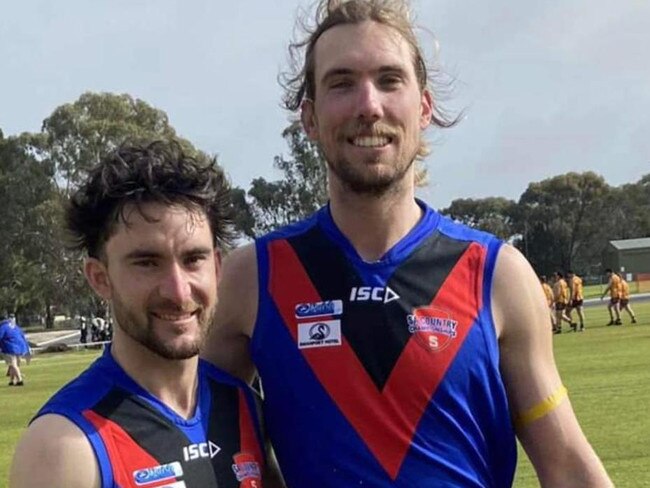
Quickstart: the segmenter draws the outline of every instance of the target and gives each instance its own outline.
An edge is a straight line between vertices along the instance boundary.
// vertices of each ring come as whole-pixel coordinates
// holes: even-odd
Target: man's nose
[[[364,120],[373,122],[383,118],[383,109],[380,89],[379,91],[371,79],[359,83],[357,103],[357,113],[358,117]]]
[[[160,286],[160,296],[164,298],[179,304],[185,303],[191,296],[191,289],[189,277],[184,269],[176,263],[173,263],[170,267],[165,275],[162,279]]]

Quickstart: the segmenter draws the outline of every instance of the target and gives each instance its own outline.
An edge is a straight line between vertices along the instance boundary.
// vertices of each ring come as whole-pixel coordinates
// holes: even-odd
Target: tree
[[[553,270],[574,268],[578,270],[584,269],[591,263],[598,261],[601,253],[600,244],[605,234],[602,215],[605,199],[612,190],[602,177],[592,172],[581,173],[569,173],[530,184],[519,200],[515,214],[515,228],[523,236],[518,245],[539,273],[550,274]]]
[[[159,138],[179,140],[186,149],[196,151],[189,142],[178,137],[165,112],[127,94],[97,93],[86,92],[77,101],[58,106],[49,117],[44,120],[41,133],[32,136],[31,141],[33,148],[40,157],[50,162],[55,169],[56,175],[66,195],[81,180],[88,169],[96,164],[108,153],[127,140],[133,141],[148,140]]]
[[[481,199],[457,199],[453,201],[449,207],[441,210],[442,214],[447,215],[454,220],[459,221],[471,227],[489,232],[504,240],[508,240],[513,236],[514,232],[512,220],[514,210],[516,206],[515,202],[502,197],[490,197]]]
[[[273,165],[283,173],[283,179],[269,182],[262,178],[254,178],[246,195],[242,189],[234,190],[236,215],[235,220],[237,229],[248,237],[252,238],[275,229],[288,223],[297,221],[314,212],[327,201],[327,177],[325,162],[316,145],[306,136],[299,123],[295,122],[285,129],[282,134],[289,146],[291,157],[287,159],[282,156],[275,156]]]

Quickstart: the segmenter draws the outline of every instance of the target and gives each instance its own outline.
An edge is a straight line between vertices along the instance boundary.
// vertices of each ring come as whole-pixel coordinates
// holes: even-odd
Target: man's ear
[[[217,280],[217,284],[219,284],[221,279],[222,261],[222,256],[220,251],[216,248],[215,247],[214,252],[215,272]]]
[[[424,89],[421,96],[421,105],[420,128],[423,130],[429,126],[431,122],[433,113],[434,103],[433,97],[431,93],[428,89]]]
[[[84,272],[86,279],[97,295],[106,300],[110,300],[112,297],[112,289],[106,265],[98,259],[90,257],[84,261]]]
[[[313,141],[318,141],[318,126],[315,114],[314,107],[314,102],[308,99],[304,99],[301,105],[301,120],[303,128],[308,137]]]

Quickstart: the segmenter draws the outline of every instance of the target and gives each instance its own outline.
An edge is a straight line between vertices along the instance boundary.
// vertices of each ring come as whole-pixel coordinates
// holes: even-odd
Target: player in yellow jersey
[[[549,308],[549,313],[551,320],[552,328],[553,332],[556,328],[556,323],[554,309],[554,304],[553,291],[549,284],[546,275],[542,275],[540,278],[540,282],[546,298],[547,304]]]
[[[622,324],[619,311],[619,305],[621,290],[621,279],[610,267],[605,270],[608,280],[608,284],[601,297],[602,301],[609,291],[610,296],[610,300],[608,304],[608,309],[610,316],[610,321],[607,325],[609,326],[614,325],[620,325]]]
[[[583,304],[584,299],[583,290],[583,282],[581,278],[575,274],[572,270],[568,270],[567,273],[568,284],[570,292],[570,300],[566,312],[567,315],[571,321],[571,326],[574,332],[577,330],[584,332],[584,324],[585,320]],[[572,311],[574,308],[577,312],[579,321],[579,330],[577,323],[573,322],[572,315]]]
[[[632,325],[633,324],[637,323],[635,315],[629,303],[629,286],[627,282],[620,273],[617,273],[621,281],[621,288],[620,301],[619,305],[621,311],[625,309],[630,316]]]
[[[554,333],[558,334],[562,332],[562,321],[564,321],[571,325],[571,320],[566,316],[565,311],[569,301],[569,291],[568,286],[561,271],[554,272],[553,294],[555,306],[555,317],[556,321]]]

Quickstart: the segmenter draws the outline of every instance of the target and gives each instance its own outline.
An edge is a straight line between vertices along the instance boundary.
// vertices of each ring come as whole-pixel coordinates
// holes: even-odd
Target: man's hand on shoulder
[[[10,474],[9,488],[92,488],[101,486],[101,481],[98,464],[91,446],[84,433],[70,421],[62,416],[49,414],[36,419],[28,428],[19,442],[15,452]]]

